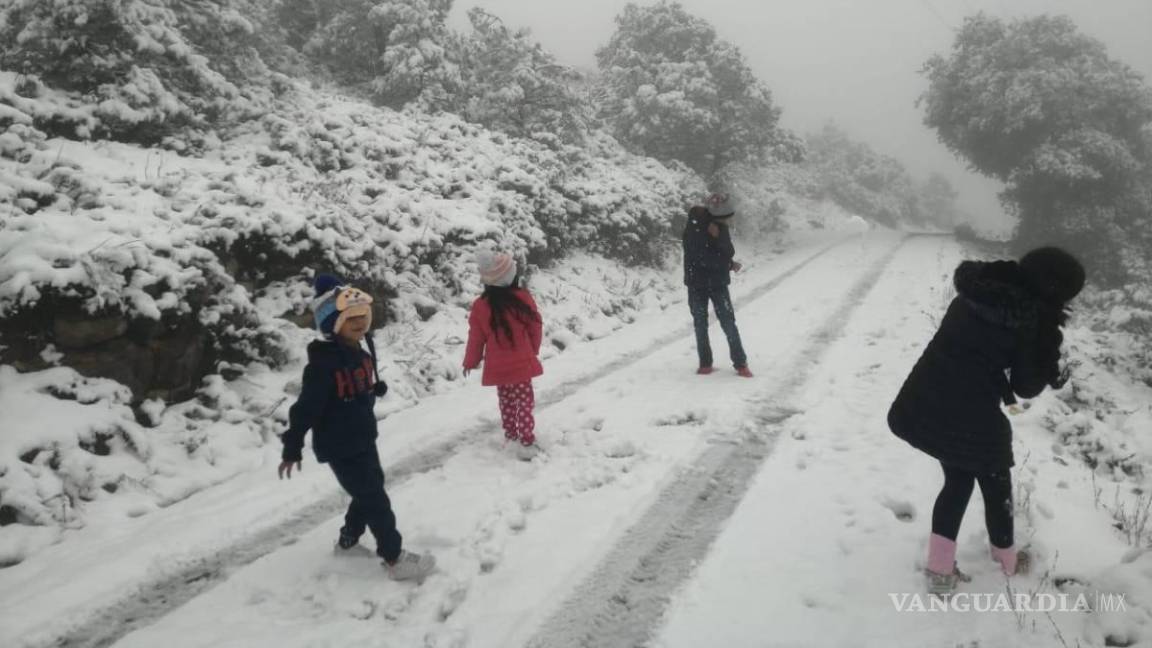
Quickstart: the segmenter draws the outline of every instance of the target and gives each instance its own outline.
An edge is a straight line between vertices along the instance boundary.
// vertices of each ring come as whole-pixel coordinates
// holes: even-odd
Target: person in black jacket
[[[1033,398],[1049,386],[1059,389],[1069,377],[1059,367],[1062,324],[1066,321],[1066,304],[1080,292],[1086,279],[1084,269],[1074,257],[1059,248],[1040,248],[1025,255],[1019,261],[961,262],[953,275],[957,296],[951,302],[936,333],[906,379],[887,416],[891,432],[942,463],[945,480],[934,507],[926,573],[931,593],[944,594],[953,590],[958,580],[967,579],[955,566],[956,538],[975,483],[979,484],[985,504],[986,524],[993,556],[1007,576],[1028,570],[1028,552],[1014,549],[1012,486],[1009,469],[1014,463],[1011,445],[1012,428],[1000,405],[1015,406],[1016,397]]]
[[[389,498],[384,489],[384,475],[376,447],[377,425],[374,409],[376,399],[385,395],[388,386],[378,376],[374,346],[370,335],[372,298],[358,289],[341,285],[338,279],[329,275],[318,275],[314,284],[318,298],[313,302],[314,320],[324,339],[310,342],[299,397],[289,410],[289,428],[282,438],[283,447],[278,476],[291,478],[293,466],[300,470],[304,437],[310,428],[313,432],[313,449],[319,463],[328,463],[340,485],[352,497],[336,545],[336,553],[354,553],[367,526],[378,541],[376,553],[383,560],[393,580],[420,579],[434,567],[435,558],[404,550]],[[368,352],[360,345],[367,340]]]
[[[734,214],[729,198],[721,194],[714,194],[708,198],[708,206],[695,206],[690,209],[682,238],[684,257],[684,282],[688,290],[688,303],[694,324],[699,362],[698,374],[706,375],[713,372],[713,359],[708,332],[708,305],[711,301],[728,342],[731,361],[738,374],[744,377],[752,377],[736,324],[733,305],[729,292],[730,272],[740,270],[742,265],[734,260],[735,252],[727,222]]]

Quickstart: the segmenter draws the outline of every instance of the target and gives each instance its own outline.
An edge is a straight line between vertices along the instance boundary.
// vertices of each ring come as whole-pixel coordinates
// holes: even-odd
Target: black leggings
[[[994,547],[1011,548],[1014,541],[1013,508],[1011,475],[1008,470],[990,473],[975,473],[941,464],[944,472],[945,482],[935,502],[932,519],[932,532],[954,541],[958,536],[961,523],[975,484],[979,483],[985,506],[986,524],[990,542]]]

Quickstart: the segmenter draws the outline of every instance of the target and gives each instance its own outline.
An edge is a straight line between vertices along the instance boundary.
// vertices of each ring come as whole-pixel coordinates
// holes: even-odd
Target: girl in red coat
[[[544,373],[538,358],[542,335],[542,321],[534,301],[528,291],[519,287],[516,263],[510,255],[483,252],[478,255],[480,277],[485,287],[483,295],[476,299],[469,314],[469,334],[463,366],[465,376],[484,361],[482,385],[497,386],[502,421],[506,439],[520,442],[523,457],[530,459],[536,452],[533,415],[534,399],[532,379]]]

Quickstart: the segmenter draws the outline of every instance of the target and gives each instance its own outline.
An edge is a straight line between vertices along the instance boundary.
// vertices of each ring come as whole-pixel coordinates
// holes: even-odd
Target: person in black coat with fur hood
[[[1012,488],[1009,468],[1013,465],[1011,425],[1000,407],[1016,405],[1016,397],[1033,398],[1047,387],[1061,388],[1069,376],[1059,368],[1062,327],[1067,317],[1066,304],[1080,292],[1086,279],[1083,267],[1072,255],[1060,249],[1049,247],[1032,250],[1018,261],[962,261],[953,276],[957,297],[952,300],[937,332],[906,379],[888,414],[888,423],[894,434],[941,462],[945,480],[934,506],[926,576],[930,593],[950,593],[964,576],[955,565],[956,541],[964,512],[975,485],[979,483],[984,502],[992,556],[1008,576],[1028,570],[1028,552],[1014,548]]]

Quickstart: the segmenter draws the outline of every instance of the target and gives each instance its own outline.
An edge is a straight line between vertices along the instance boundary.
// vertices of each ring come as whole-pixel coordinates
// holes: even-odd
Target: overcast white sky
[[[963,16],[980,10],[1003,18],[1049,13],[1070,15],[1086,34],[1106,42],[1111,54],[1152,78],[1152,0],[681,0],[684,7],[714,24],[721,36],[737,44],[783,110],[782,124],[804,134],[831,120],[884,153],[900,158],[920,178],[935,170],[946,174],[961,193],[961,203],[979,222],[992,225],[1005,220],[994,195],[1000,186],[966,170],[921,122],[921,113],[913,104],[926,85],[918,70],[930,54],[947,51]],[[627,3],[623,0],[457,0],[453,25],[466,26],[465,9],[482,5],[512,25],[530,27],[536,37],[563,62],[578,67],[594,67],[594,51],[605,42],[614,29],[614,18]]]

